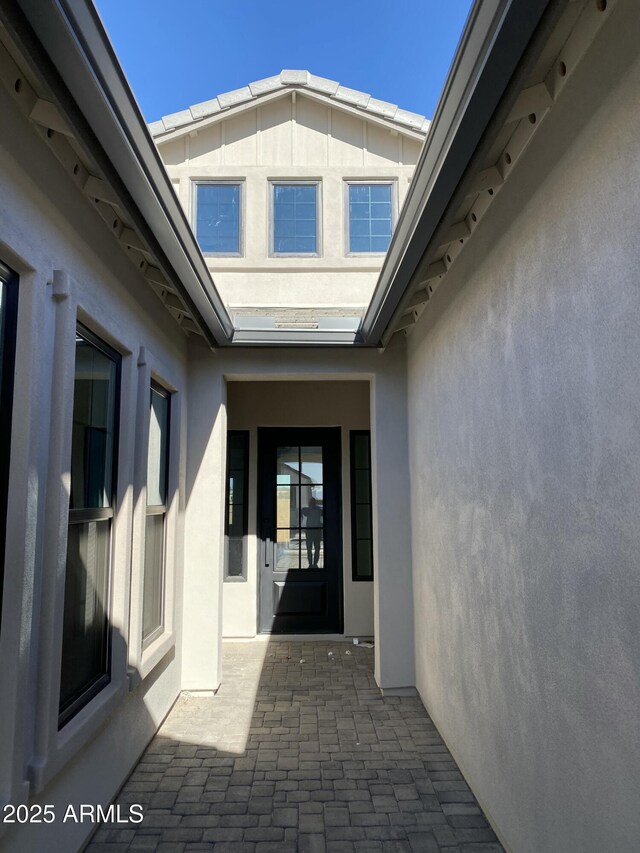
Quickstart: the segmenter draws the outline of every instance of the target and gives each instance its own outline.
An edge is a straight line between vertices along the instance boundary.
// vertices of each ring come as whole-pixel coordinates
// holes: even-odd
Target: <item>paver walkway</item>
[[[217,853],[364,853],[370,851],[397,853],[503,853],[456,765],[418,698],[382,697],[373,679],[373,651],[343,643],[282,641],[224,644],[223,683],[215,698],[181,697],[124,787],[117,803],[143,803],[145,819],[137,828],[100,827],[88,849],[89,853],[142,850],[163,851],[213,851]]]

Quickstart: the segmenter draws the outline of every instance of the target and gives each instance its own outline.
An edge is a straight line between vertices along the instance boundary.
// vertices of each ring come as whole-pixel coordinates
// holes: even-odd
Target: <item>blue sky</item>
[[[308,0],[277,0],[94,0],[146,119],[150,121],[251,82],[278,73],[284,68],[304,68],[412,111],[432,116],[472,0]]]

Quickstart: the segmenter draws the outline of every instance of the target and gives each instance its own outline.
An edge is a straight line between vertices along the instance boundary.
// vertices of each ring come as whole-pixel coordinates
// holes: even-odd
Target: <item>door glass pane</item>
[[[245,472],[242,470],[230,470],[229,475],[229,492],[228,499],[230,504],[236,504],[240,506],[244,503],[244,488]]]
[[[356,529],[357,535],[366,538],[370,538],[372,534],[371,529],[371,509],[370,504],[359,504],[355,505],[355,509]]]
[[[303,486],[301,490],[302,494],[308,492],[309,494],[304,496],[302,500],[301,515],[301,526],[306,527],[321,528],[323,525],[323,508],[321,490],[316,487],[305,487]]]
[[[166,500],[167,478],[167,447],[169,416],[169,395],[162,394],[153,386],[151,390],[148,453],[147,502],[149,506],[165,505]]]
[[[370,475],[368,470],[357,470],[354,472],[355,494],[355,501],[358,503],[370,503]]]
[[[301,531],[303,538],[301,546],[302,555],[301,558],[301,568],[324,568],[324,563],[323,530],[321,527],[315,528],[307,527]]]
[[[276,540],[276,569],[280,570],[297,569],[300,567],[300,533],[298,528],[290,530],[277,529]]]
[[[299,447],[277,447],[277,484],[282,485],[297,484],[299,481]]]
[[[370,465],[370,441],[368,433],[358,433],[353,436],[353,446],[354,450],[353,457],[353,463],[355,468],[360,469],[369,469]]]
[[[108,569],[110,522],[109,519],[69,525],[65,585],[60,710],[63,711],[104,675],[108,673],[108,626],[107,621]]]
[[[299,487],[295,486],[282,486],[278,485],[276,495],[276,527],[281,528],[297,527],[299,524]]]
[[[356,545],[356,549],[358,573],[359,577],[367,577],[372,575],[373,568],[372,553],[372,541],[368,539],[366,540],[357,540]]]
[[[300,447],[301,467],[301,482],[304,484],[319,484],[323,482],[323,464],[322,447]]]
[[[150,634],[162,625],[163,575],[164,547],[164,513],[146,516],[143,600],[143,639],[147,638]]]
[[[76,339],[76,354],[73,417],[70,509],[106,507],[111,505],[113,456],[114,448],[114,419],[116,384],[116,362],[79,334]]]

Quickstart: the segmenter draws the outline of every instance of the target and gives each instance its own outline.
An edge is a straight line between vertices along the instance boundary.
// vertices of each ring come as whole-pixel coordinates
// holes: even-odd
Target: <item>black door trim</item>
[[[257,509],[256,530],[259,540],[258,556],[257,613],[257,632],[263,634],[344,633],[343,554],[342,505],[342,427],[258,427],[257,480]],[[304,626],[294,626],[292,620],[281,617],[279,626],[272,624],[270,631],[264,626],[265,618],[263,611],[265,564],[272,559],[273,551],[270,539],[272,525],[273,499],[268,492],[272,483],[265,469],[275,450],[276,444],[304,445],[309,446],[320,445],[324,448],[325,464],[335,491],[328,521],[333,527],[335,541],[330,549],[331,555],[331,575],[327,575],[327,588],[330,592],[326,617],[306,618]],[[310,586],[317,582],[305,569],[301,579],[308,580]]]

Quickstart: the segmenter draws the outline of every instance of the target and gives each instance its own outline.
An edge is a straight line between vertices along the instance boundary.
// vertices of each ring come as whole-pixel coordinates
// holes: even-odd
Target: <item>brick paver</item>
[[[363,853],[374,850],[395,853],[498,853],[502,850],[463,777],[418,698],[382,697],[373,679],[373,651],[341,642],[280,642],[224,643],[223,684],[214,698],[181,697],[125,785],[117,801],[124,806],[137,802],[144,807],[144,821],[134,828],[102,826],[87,849],[90,853],[115,853],[119,851],[213,851],[217,853]]]

